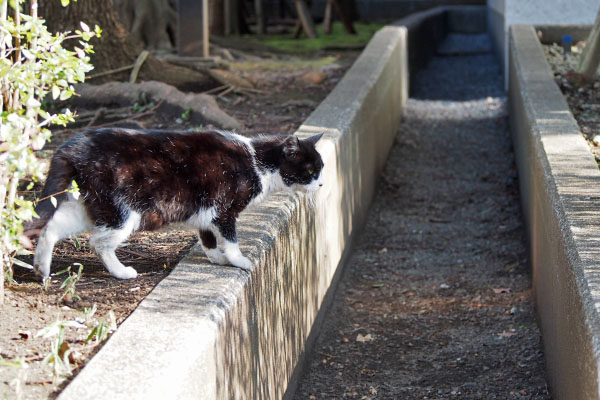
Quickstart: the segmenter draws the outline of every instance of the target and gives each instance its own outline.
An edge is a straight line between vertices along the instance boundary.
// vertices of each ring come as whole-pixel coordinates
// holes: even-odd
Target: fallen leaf
[[[359,333],[357,336],[356,341],[357,342],[369,342],[374,340],[373,336],[371,334],[363,335]]]
[[[324,72],[320,71],[311,71],[301,76],[301,79],[310,84],[319,84],[323,82],[327,77],[327,76]]]
[[[504,338],[509,338],[514,336],[518,334],[517,332],[509,332],[503,331],[502,333],[498,334],[499,337]]]
[[[509,288],[495,288],[491,289],[493,290],[495,294],[510,293],[511,289]]]
[[[378,251],[379,254],[383,254],[388,252],[388,249],[385,247],[383,248]]]

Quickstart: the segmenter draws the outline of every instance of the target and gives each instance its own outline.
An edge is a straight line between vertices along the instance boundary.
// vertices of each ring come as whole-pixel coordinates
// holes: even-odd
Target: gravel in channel
[[[517,175],[507,123],[506,103],[499,66],[492,53],[482,53],[481,36],[451,36],[443,54],[455,54],[447,49],[454,44],[460,45],[460,55],[438,55],[418,74],[413,96],[408,102],[406,117],[400,127],[363,232],[356,241],[356,245],[295,395],[295,399],[551,399],[544,369],[544,357],[535,314],[524,229],[519,201]],[[469,43],[477,43],[469,54]]]

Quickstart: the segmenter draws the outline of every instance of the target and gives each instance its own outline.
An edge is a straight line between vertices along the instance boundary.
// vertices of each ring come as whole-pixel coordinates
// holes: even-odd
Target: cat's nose
[[[323,185],[323,183],[319,183],[319,187],[322,187]]]

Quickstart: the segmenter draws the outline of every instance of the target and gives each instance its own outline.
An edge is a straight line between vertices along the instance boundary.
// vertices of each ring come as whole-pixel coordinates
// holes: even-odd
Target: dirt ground
[[[577,68],[581,51],[584,46],[584,42],[575,45],[570,53],[565,55],[562,47],[556,44],[543,46],[547,60],[552,70],[557,84],[563,93],[571,111],[577,122],[583,135],[584,136],[597,163],[600,163],[600,75],[597,75],[597,80],[590,82],[585,82],[580,85],[568,78],[571,72]]]
[[[42,363],[52,351],[52,346],[58,346],[55,353],[63,355],[66,350],[71,352],[71,367],[74,375],[101,346],[94,340],[85,343],[92,329],[100,323],[110,326],[109,312],[113,312],[117,323],[122,322],[161,279],[165,277],[197,241],[196,233],[175,228],[163,232],[135,233],[117,253],[123,263],[134,267],[138,272],[138,279],[121,282],[108,274],[89,246],[86,235],[64,241],[55,248],[51,280],[47,288],[42,287],[34,273],[15,266],[13,281],[6,285],[5,305],[1,306],[0,331],[0,397],[12,399],[29,399],[54,398],[71,379],[65,367],[53,362]],[[278,55],[277,60],[252,58],[238,68],[232,63],[232,71],[252,82],[257,90],[251,93],[232,93],[216,98],[222,109],[243,123],[245,129],[239,133],[251,136],[257,134],[293,134],[307,116],[329,93],[359,53],[354,50],[340,54],[323,54],[332,61],[321,67],[321,60],[300,59]],[[201,128],[186,120],[183,115],[169,113],[160,108],[139,118],[135,116],[150,108],[141,106],[119,111],[121,122],[135,120],[144,128],[181,129],[196,129]],[[75,296],[63,298],[66,288],[61,288],[68,274],[55,275],[68,267],[77,272],[76,263],[83,264],[83,273],[75,285]],[[82,128],[55,131],[53,140],[41,155],[48,158],[55,148]],[[57,342],[58,336],[47,338],[37,333],[60,320],[64,326],[64,346]],[[92,317],[84,312],[95,305],[98,309]],[[78,109],[80,115],[94,114],[94,110]],[[94,126],[101,125],[112,121],[96,120]],[[31,264],[31,257],[23,260]],[[119,120],[112,122],[119,126]]]
[[[340,284],[294,399],[549,399],[541,337],[536,321],[525,235],[519,201],[517,174],[507,124],[506,103],[499,67],[493,55],[475,51],[470,55],[463,49],[434,57],[424,71],[420,72],[403,121],[380,182],[379,191]],[[466,35],[449,38],[464,45],[488,39]]]

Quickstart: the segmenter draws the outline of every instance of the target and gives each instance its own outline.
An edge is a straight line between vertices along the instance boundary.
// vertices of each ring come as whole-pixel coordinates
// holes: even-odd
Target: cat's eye
[[[312,168],[308,168],[307,172],[311,175],[315,174],[314,173],[314,169]]]

